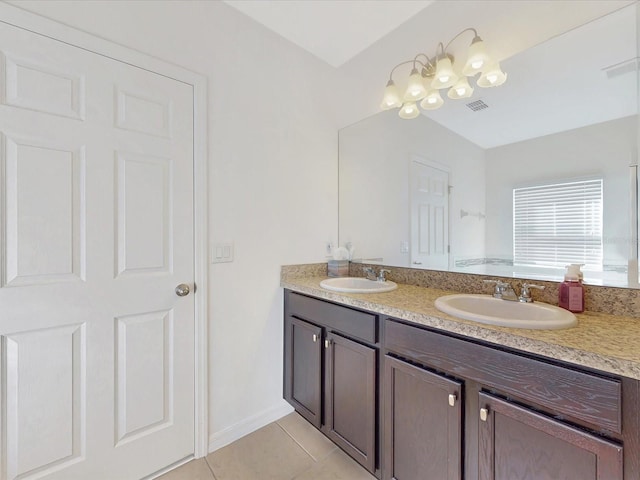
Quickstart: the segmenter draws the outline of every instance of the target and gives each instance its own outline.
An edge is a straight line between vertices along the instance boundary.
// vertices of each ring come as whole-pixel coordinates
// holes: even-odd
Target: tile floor
[[[194,460],[158,478],[158,480],[377,480],[300,416],[294,412],[201,459]]]

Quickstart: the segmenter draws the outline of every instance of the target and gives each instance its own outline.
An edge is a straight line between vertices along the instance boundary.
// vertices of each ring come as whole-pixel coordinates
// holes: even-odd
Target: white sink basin
[[[369,280],[361,277],[338,277],[334,278],[326,279],[320,282],[320,286],[328,290],[345,293],[377,293],[388,292],[397,289],[397,284],[391,281],[382,282]]]
[[[544,303],[523,303],[498,299],[488,295],[470,294],[454,294],[440,297],[436,299],[435,306],[438,310],[453,316],[482,323],[510,327],[530,329],[563,329],[576,326],[578,322],[574,314],[564,309]]]

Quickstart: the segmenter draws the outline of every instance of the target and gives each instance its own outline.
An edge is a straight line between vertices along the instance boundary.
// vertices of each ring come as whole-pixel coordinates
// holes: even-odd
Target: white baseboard
[[[257,430],[270,423],[279,419],[293,411],[293,408],[283,400],[282,402],[264,411],[243,420],[220,431],[210,435],[208,448],[209,454]]]

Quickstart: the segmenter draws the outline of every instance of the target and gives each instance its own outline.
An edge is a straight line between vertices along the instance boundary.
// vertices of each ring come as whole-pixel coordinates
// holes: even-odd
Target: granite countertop
[[[577,313],[578,327],[561,330],[539,330],[519,329],[487,325],[456,318],[437,310],[434,305],[435,299],[441,296],[460,292],[448,291],[410,285],[398,284],[398,289],[391,292],[372,294],[351,294],[328,291],[320,287],[319,282],[328,277],[318,276],[314,277],[286,278],[281,281],[282,287],[301,293],[423,325],[535,354],[635,379],[640,380],[640,319],[593,312]]]

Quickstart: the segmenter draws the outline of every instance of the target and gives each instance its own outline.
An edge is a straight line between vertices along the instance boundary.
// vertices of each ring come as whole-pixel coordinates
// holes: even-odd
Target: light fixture
[[[422,109],[429,110],[434,110],[440,107],[444,102],[440,94],[439,90],[435,89],[431,89],[427,94],[425,98],[421,101],[420,106]]]
[[[472,76],[482,71],[482,68],[486,66],[490,61],[490,59],[485,48],[484,43],[480,37],[476,36],[473,40],[468,51],[467,60],[462,72],[465,76]]]
[[[410,119],[418,117],[420,113],[416,103],[420,101],[419,106],[425,110],[434,110],[441,107],[445,103],[439,90],[448,89],[447,96],[452,99],[461,99],[470,97],[475,92],[468,79],[480,74],[476,82],[477,86],[485,88],[502,85],[507,80],[507,75],[500,68],[499,63],[488,55],[483,41],[479,36],[474,28],[467,28],[456,35],[445,46],[441,41],[437,46],[435,55],[431,56],[421,53],[415,56],[413,60],[409,60],[396,65],[392,70],[385,90],[381,108],[386,109],[399,108],[399,114],[401,118]],[[456,66],[455,58],[447,50],[451,43],[466,32],[472,32],[474,36],[468,49],[466,61],[462,68]],[[412,65],[404,95],[401,97],[399,91],[393,80],[393,75],[397,68],[408,64]]]
[[[502,71],[498,62],[493,62],[493,63],[488,65],[488,66],[482,73],[476,82],[479,87],[485,88],[499,86],[505,82],[507,78],[507,74]]]
[[[397,108],[401,106],[402,102],[400,98],[398,90],[393,81],[394,80],[389,80],[385,89],[383,100],[381,106],[382,109],[387,110],[393,108]]]
[[[462,76],[452,88],[449,89],[447,96],[452,99],[459,99],[466,98],[470,97],[473,93],[473,89],[470,85],[466,76]]]
[[[420,113],[418,108],[415,102],[406,102],[401,107],[399,112],[399,116],[404,119],[412,119],[417,117]]]
[[[458,77],[453,70],[453,65],[450,57],[445,56],[437,59],[434,77],[431,83],[432,88],[441,89],[453,86],[458,81]]]
[[[413,68],[410,74],[408,81],[407,89],[404,98],[405,101],[414,102],[420,100],[426,96],[427,91],[424,84],[422,76],[419,71],[415,68]]]

